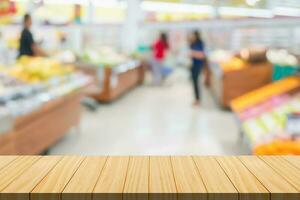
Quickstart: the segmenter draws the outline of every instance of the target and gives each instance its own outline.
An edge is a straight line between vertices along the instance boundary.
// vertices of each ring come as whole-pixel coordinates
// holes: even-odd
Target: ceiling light
[[[219,10],[219,14],[223,16],[234,16],[251,17],[267,18],[271,18],[274,17],[273,13],[271,10],[263,9],[246,8],[230,7],[220,7]]]
[[[212,6],[206,5],[199,5],[183,3],[175,3],[161,2],[143,1],[141,5],[141,7],[144,11],[157,12],[177,12],[196,13],[212,13],[214,12],[214,8]]]

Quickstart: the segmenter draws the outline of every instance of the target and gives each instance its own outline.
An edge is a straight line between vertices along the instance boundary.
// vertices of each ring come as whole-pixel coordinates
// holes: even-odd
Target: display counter
[[[75,64],[76,68],[91,76],[96,80],[96,84],[94,89],[90,95],[101,102],[110,102],[116,99],[122,95],[127,93],[131,89],[143,83],[144,79],[144,68],[142,64],[138,61],[131,61],[114,67],[106,66],[99,67],[95,65],[83,63],[79,63]]]
[[[272,66],[270,63],[246,64],[242,69],[226,71],[223,70],[219,63],[212,62],[210,63],[211,75],[211,89],[213,94],[216,98],[221,107],[225,107],[226,108],[230,107],[230,102],[234,99],[247,93],[251,91],[261,87],[271,82],[272,80]]]
[[[47,150],[66,134],[73,126],[78,126],[80,121],[81,105],[80,101],[83,94],[83,88],[80,91],[64,96],[58,99],[52,100],[46,103],[38,109],[31,113],[18,117],[14,121],[13,129],[8,133],[0,135],[0,154],[3,155],[35,155],[40,154]]]
[[[276,200],[280,199],[291,200],[296,200],[300,198],[300,157],[199,157],[195,156],[179,157],[96,157],[70,156],[36,157],[29,156],[23,157],[8,156],[0,158],[0,199],[20,199],[24,200],[47,199],[57,200],[102,199],[137,199],[142,200],[154,199],[185,199],[244,200],[248,199],[255,200]]]
[[[255,90],[232,101],[231,106],[232,109],[236,115],[239,124],[241,128],[241,132],[246,142],[249,146],[254,155],[300,155],[300,139],[299,130],[294,130],[297,127],[298,121],[293,120],[293,116],[298,113],[300,113],[300,78],[296,77],[290,77],[271,84],[270,84],[259,89]]]

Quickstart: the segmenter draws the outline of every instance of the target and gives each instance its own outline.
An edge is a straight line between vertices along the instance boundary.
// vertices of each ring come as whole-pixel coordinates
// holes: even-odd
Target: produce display
[[[22,57],[16,65],[16,66],[5,68],[0,71],[0,108],[7,110],[13,117],[24,115],[33,111],[41,106],[46,102],[61,97],[87,85],[91,81],[89,77],[80,73],[73,71],[73,66],[65,66],[53,60],[44,58],[38,58]]]
[[[291,54],[286,50],[282,49],[276,50],[272,50],[272,49],[267,52],[268,61],[269,60],[273,65],[273,75],[272,77],[273,81],[277,81],[290,76],[294,75],[298,72],[300,71],[300,65],[298,60],[296,56]]]
[[[224,61],[220,63],[220,67],[222,68],[223,72],[227,72],[231,71],[240,70],[246,68],[248,66],[246,62],[240,58],[236,57],[232,57],[230,60]]]
[[[55,60],[44,58],[36,57],[38,58],[26,57],[26,56],[20,58],[15,66],[9,69],[8,73],[12,76],[15,77],[20,80],[31,83],[35,83],[43,81],[46,81],[54,77],[57,77],[66,75],[72,73],[74,69],[71,65],[67,66],[62,64]]]
[[[84,52],[81,58],[83,62],[90,63],[100,67],[114,67],[120,65],[120,64],[128,62],[130,59],[126,56],[118,53],[109,48],[100,48],[102,49],[97,51],[93,50],[88,50]]]
[[[232,103],[232,107],[241,123],[243,132],[247,136],[247,140],[252,149],[254,154],[259,155],[286,155],[290,154],[295,155],[300,155],[299,146],[299,136],[288,132],[286,128],[287,120],[288,116],[293,113],[300,113],[300,95],[291,91],[300,90],[300,78],[293,77],[269,85],[237,99]]]
[[[239,112],[257,104],[272,97],[273,96],[280,95],[297,88],[300,87],[300,79],[295,77],[290,77],[285,79],[268,85],[257,90],[253,91],[233,100],[231,104],[232,109],[236,112]]]
[[[230,52],[222,50],[217,50],[211,53],[209,57],[210,61],[215,63],[219,63],[219,64],[221,68],[224,73],[228,72],[233,71],[241,70],[252,66],[251,64],[263,63],[267,63],[267,58],[266,54],[267,50],[265,48],[257,47],[256,48],[252,48],[244,49],[237,53]]]
[[[250,49],[246,49],[235,55],[234,53],[226,51],[219,50],[212,53],[209,57],[209,67],[211,72],[210,75],[210,88],[213,94],[218,101],[220,105],[225,108],[229,108],[232,100],[264,86],[272,82],[272,66],[269,62],[265,61],[265,55],[263,50],[257,49],[252,50]]]
[[[267,53],[267,57],[268,59],[271,63],[283,66],[297,66],[299,64],[297,59],[296,56],[293,55],[288,52],[287,50],[283,49],[275,50],[277,49],[269,49]]]

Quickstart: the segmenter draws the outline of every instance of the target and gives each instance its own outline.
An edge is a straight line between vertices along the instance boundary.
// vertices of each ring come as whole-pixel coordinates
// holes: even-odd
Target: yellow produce
[[[260,145],[255,148],[253,152],[256,155],[300,155],[300,140],[294,140],[296,141],[290,140],[284,140],[278,139],[271,142],[272,143],[264,144]]]
[[[20,58],[16,65],[9,71],[9,74],[23,81],[33,83],[47,80],[54,77],[61,76],[71,73],[73,71],[73,67],[71,66],[62,65],[62,64],[54,60],[38,57],[25,57],[27,56]]]
[[[297,88],[300,87],[300,79],[296,77],[291,77],[284,79],[274,83],[268,85],[257,90],[251,92],[247,94],[233,100],[231,104],[232,109],[236,112],[240,112],[265,100],[272,97],[273,96],[282,94]]]
[[[239,70],[243,69],[247,67],[247,65],[242,59],[235,57],[229,60],[230,61],[223,62],[222,61],[221,66],[224,72],[230,71]]]

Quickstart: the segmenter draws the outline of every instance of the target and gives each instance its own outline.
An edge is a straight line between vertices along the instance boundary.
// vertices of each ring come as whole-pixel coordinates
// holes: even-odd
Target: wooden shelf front
[[[272,65],[269,63],[262,63],[258,64],[249,64],[249,66],[243,69],[239,70],[235,70],[227,72],[225,72],[220,76],[216,76],[213,72],[211,75],[211,86],[213,93],[216,97],[222,107],[229,108],[230,104],[232,100],[254,90],[264,86],[272,82]]]
[[[125,94],[131,89],[143,83],[144,81],[145,72],[144,68],[144,64],[120,73],[114,75],[113,68],[109,67],[98,68],[98,67],[92,65],[81,63],[79,64],[75,64],[76,68],[86,74],[92,77],[95,81],[95,89],[91,92],[90,96],[101,102],[110,102],[115,100],[121,96]],[[99,78],[98,70],[103,70],[101,73],[101,78]],[[112,82],[115,81],[115,83]]]
[[[79,124],[81,111],[81,105],[82,91],[78,91],[64,97],[51,101],[47,103],[37,110],[27,115],[25,115],[16,119],[12,132],[0,136],[0,155],[34,155],[41,154],[53,145],[69,131],[69,129]]]
[[[300,200],[300,157],[200,157],[196,156],[178,157],[169,156],[161,157],[127,157],[94,157],[72,156],[25,156],[6,156],[0,158],[0,199],[27,200],[49,199],[54,200],[97,200],[107,199],[120,200],[127,199],[150,200],[164,199],[177,200],[181,199],[218,200]]]

